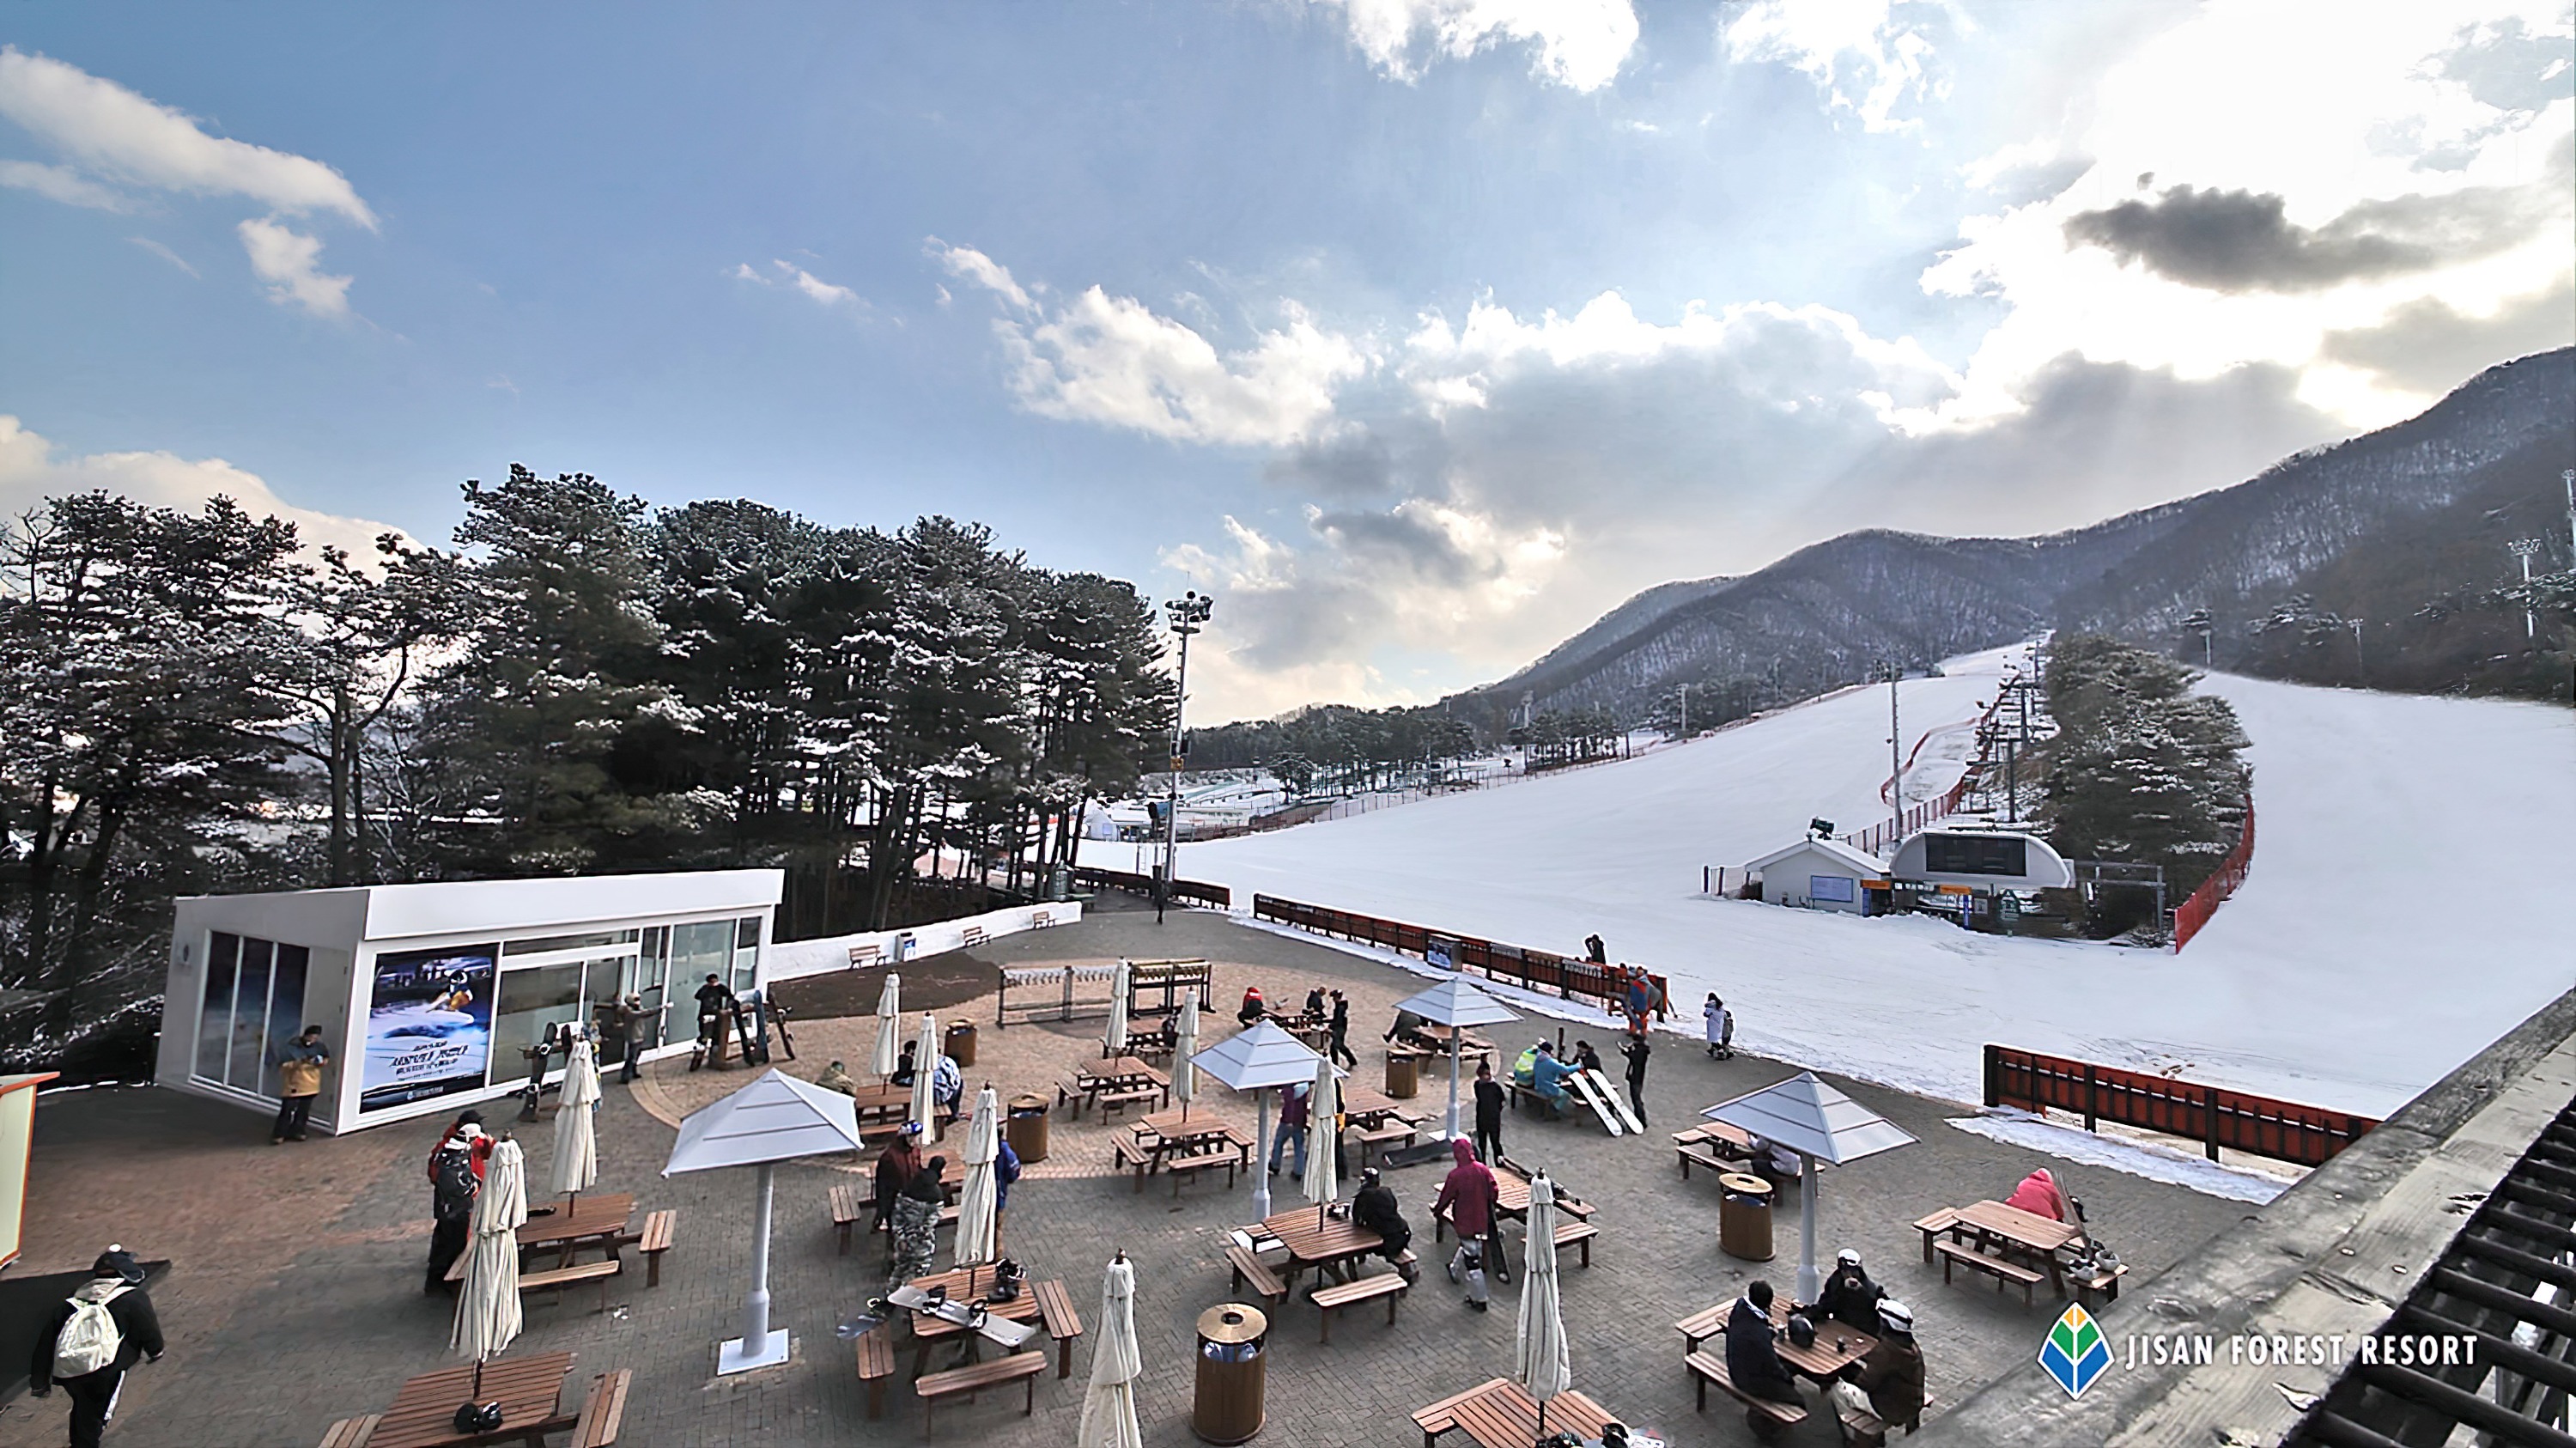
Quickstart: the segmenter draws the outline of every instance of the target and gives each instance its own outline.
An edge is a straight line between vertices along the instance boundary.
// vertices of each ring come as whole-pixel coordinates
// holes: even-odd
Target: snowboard
[[[1622,1134],[1627,1129],[1621,1118],[1623,1113],[1616,1111],[1604,1101],[1602,1092],[1595,1082],[1600,1079],[1597,1072],[1570,1072],[1566,1078],[1574,1087],[1577,1094],[1594,1113],[1607,1132],[1614,1137]]]
[[[1622,1092],[1604,1073],[1596,1070],[1587,1074],[1599,1097],[1608,1101],[1628,1132],[1642,1132],[1645,1124],[1637,1118]]]

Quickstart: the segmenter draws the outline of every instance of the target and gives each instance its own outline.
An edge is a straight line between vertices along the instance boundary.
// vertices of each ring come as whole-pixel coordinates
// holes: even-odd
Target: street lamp
[[[2545,547],[2541,539],[2535,538],[2525,538],[2512,541],[2507,546],[2509,551],[2520,560],[2522,580],[2526,587],[2526,599],[2528,600],[2527,586],[2531,579],[2531,558]],[[2527,601],[2525,610],[2526,624],[2526,638],[2532,638],[2536,632],[2536,618]]]
[[[1186,672],[1189,640],[1202,629],[1212,613],[1212,598],[1191,591],[1178,600],[1167,600],[1164,605],[1173,631],[1180,639],[1176,688],[1174,732],[1170,757],[1170,783],[1165,824],[1165,848],[1155,900],[1158,925],[1161,921],[1176,872],[1177,822],[1186,745],[1182,721],[1186,697]]]

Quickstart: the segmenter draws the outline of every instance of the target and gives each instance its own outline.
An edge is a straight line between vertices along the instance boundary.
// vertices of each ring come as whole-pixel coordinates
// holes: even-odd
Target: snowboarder
[[[1627,1062],[1626,1083],[1634,1114],[1641,1127],[1647,1121],[1647,1113],[1643,1096],[1650,1046],[1644,1035],[1631,1036],[1621,1051]]]
[[[426,1174],[433,1188],[433,1235],[424,1283],[424,1294],[455,1293],[457,1286],[447,1281],[446,1272],[467,1246],[471,1213],[494,1141],[482,1129],[480,1112],[462,1112],[430,1156]]]
[[[890,1285],[899,1286],[928,1273],[936,1254],[936,1228],[945,1204],[945,1190],[942,1180],[947,1158],[933,1155],[902,1189],[894,1201],[891,1228],[893,1262],[890,1271]]]
[[[45,1398],[58,1383],[70,1399],[69,1441],[73,1448],[97,1448],[112,1416],[124,1376],[140,1358],[158,1361],[166,1351],[163,1335],[143,1285],[146,1273],[122,1244],[112,1244],[95,1261],[91,1278],[55,1308],[46,1326],[36,1334],[29,1374],[31,1396]]]
[[[1495,1203],[1499,1192],[1492,1171],[1476,1159],[1470,1143],[1452,1139],[1454,1163],[1432,1206],[1435,1218],[1444,1213],[1460,1238],[1461,1251],[1452,1258],[1449,1268],[1453,1282],[1478,1264],[1466,1250],[1469,1244],[1481,1243],[1481,1265],[1499,1282],[1509,1283],[1509,1275],[1501,1247]],[[1469,1306],[1484,1311],[1481,1293],[1469,1299]]]
[[[1732,1059],[1733,1018],[1719,996],[1712,992],[1707,997],[1704,1012],[1708,1056],[1713,1059]]]

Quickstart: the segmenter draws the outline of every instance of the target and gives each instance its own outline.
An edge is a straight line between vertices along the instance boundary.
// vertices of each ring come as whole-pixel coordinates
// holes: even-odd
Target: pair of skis
[[[1569,1078],[1580,1097],[1592,1110],[1609,1135],[1618,1136],[1626,1132],[1643,1132],[1644,1125],[1606,1075],[1597,1070],[1570,1073]]]

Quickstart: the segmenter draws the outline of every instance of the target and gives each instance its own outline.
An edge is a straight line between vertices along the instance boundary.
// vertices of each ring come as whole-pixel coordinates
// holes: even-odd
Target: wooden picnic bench
[[[856,1183],[831,1186],[829,1193],[831,1216],[836,1239],[836,1255],[847,1256],[854,1226],[863,1218],[870,1218],[873,1214],[873,1194]]]
[[[1840,1438],[1843,1442],[1856,1448],[1883,1448],[1890,1426],[1901,1427],[1907,1437],[1917,1431],[1921,1423],[1920,1411],[1911,1421],[1893,1425],[1879,1418],[1872,1412],[1833,1401],[1828,1404],[1835,1410]],[[1924,1407],[1927,1412],[1934,1400],[1927,1390],[1924,1399]]]
[[[1194,1180],[1199,1173],[1220,1168],[1225,1172],[1227,1188],[1233,1187],[1238,1170],[1248,1169],[1230,1152],[1216,1151],[1197,1155],[1167,1158],[1165,1168],[1173,1184],[1172,1194],[1177,1199],[1183,1180]]]
[[[1934,1248],[1942,1260],[1945,1287],[1952,1282],[1953,1266],[1964,1266],[1996,1278],[1999,1292],[2012,1283],[2020,1285],[2024,1290],[2026,1307],[2033,1305],[2035,1286],[2045,1279],[2045,1274],[1966,1244],[1952,1241],[1941,1241]]]
[[[1247,1288],[1274,1306],[1287,1298],[1290,1289],[1270,1267],[1262,1262],[1251,1250],[1238,1244],[1228,1244],[1225,1254],[1232,1270],[1231,1291],[1240,1294]]]
[[[377,1414],[339,1420],[332,1424],[321,1441],[320,1448],[365,1448],[383,1415]]]
[[[1130,1106],[1165,1102],[1168,1095],[1168,1088],[1148,1084],[1107,1090],[1093,1094],[1091,1098],[1104,1117],[1114,1112],[1121,1111]]]
[[[1944,1233],[1955,1233],[1959,1223],[1959,1213],[1954,1209],[1944,1207],[1914,1222],[1912,1227],[1921,1234],[1924,1264],[1929,1265],[1935,1261],[1935,1243]]]
[[[2112,1268],[2070,1278],[2070,1284],[2078,1301],[2092,1309],[2118,1298],[2119,1280],[2129,1271],[2128,1264],[2122,1263]]]
[[[1414,1424],[1423,1432],[1425,1448],[1436,1448],[1437,1439],[1448,1432],[1462,1429],[1482,1448],[1521,1448],[1535,1439],[1539,1408],[1518,1381],[1498,1378],[1412,1413]],[[1550,1431],[1567,1430],[1581,1437],[1596,1437],[1612,1417],[1583,1393],[1569,1389],[1550,1399],[1545,1418]]]
[[[1322,1331],[1320,1341],[1328,1346],[1331,1323],[1337,1311],[1344,1307],[1383,1297],[1387,1304],[1387,1317],[1390,1328],[1396,1322],[1398,1303],[1411,1284],[1399,1271],[1388,1271],[1330,1285],[1320,1284],[1308,1290],[1307,1297],[1319,1310]]]
[[[631,1386],[631,1370],[620,1369],[597,1375],[587,1396],[566,1448],[615,1448],[622,1424],[622,1416]]]
[[[923,1404],[925,1436],[931,1431],[935,1406],[942,1399],[962,1394],[970,1400],[981,1390],[1014,1382],[1024,1385],[1024,1417],[1034,1414],[1034,1382],[1046,1366],[1043,1353],[1017,1352],[946,1371],[925,1375],[915,1380],[914,1387]]]
[[[1374,1150],[1412,1144],[1419,1128],[1400,1120],[1391,1120],[1387,1124],[1359,1132],[1355,1137],[1359,1150],[1358,1162],[1364,1167],[1369,1164],[1370,1153]]]
[[[872,1420],[880,1419],[883,1409],[885,1383],[894,1373],[893,1326],[892,1322],[881,1322],[856,1339],[855,1348],[857,1376],[867,1386],[868,1398],[867,1417]]]
[[[1556,1227],[1553,1246],[1560,1252],[1570,1245],[1580,1246],[1580,1266],[1589,1269],[1592,1244],[1600,1229],[1592,1222],[1570,1219],[1559,1221]]]
[[[613,1258],[607,1261],[586,1263],[522,1274],[518,1285],[522,1296],[539,1291],[561,1292],[576,1286],[597,1285],[599,1294],[598,1312],[606,1312],[609,1282],[622,1274],[622,1264]]]
[[[1750,1135],[1727,1123],[1709,1122],[1672,1134],[1681,1174],[1686,1181],[1694,1164],[1722,1174],[1735,1163],[1748,1160],[1754,1155]]]
[[[1797,1425],[1805,1420],[1808,1412],[1803,1406],[1761,1397],[1745,1392],[1733,1383],[1722,1357],[1701,1351],[1687,1353],[1685,1362],[1695,1379],[1698,1411],[1705,1412],[1707,1386],[1714,1384],[1748,1408],[1748,1421],[1765,1419],[1784,1427]],[[1763,1430],[1757,1421],[1754,1429],[1759,1435]]]
[[[1059,1379],[1069,1377],[1072,1342],[1084,1332],[1080,1317],[1062,1279],[1047,1279],[1033,1283],[1032,1287],[1043,1326],[1057,1344]]]

